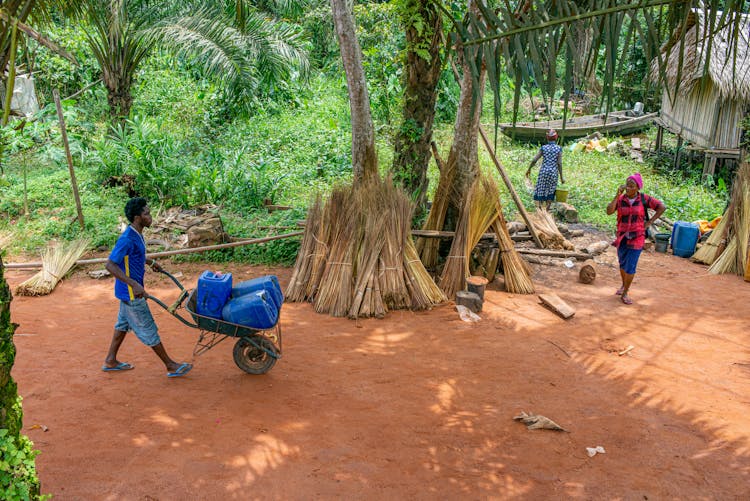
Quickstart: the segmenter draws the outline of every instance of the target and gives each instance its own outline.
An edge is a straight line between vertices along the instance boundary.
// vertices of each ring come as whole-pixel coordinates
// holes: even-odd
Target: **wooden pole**
[[[290,233],[279,235],[239,241],[223,244],[160,252],[147,254],[147,258],[154,258],[202,252],[212,250],[237,247],[247,245],[263,243],[271,241],[299,236],[303,234],[303,230]],[[28,263],[10,263],[5,265],[5,269],[33,269],[42,267],[42,262],[30,262]],[[94,259],[79,260],[74,264],[79,265],[102,264],[107,262],[108,258],[96,258]]]
[[[17,21],[14,21],[12,26],[11,35],[11,43],[9,59],[8,77],[6,83],[6,93],[2,117],[2,127],[6,126],[8,122],[11,109],[11,105],[14,88],[16,71],[15,66],[15,59],[17,47]]]
[[[491,145],[481,125],[479,127],[479,131],[487,150],[511,195],[537,247],[542,248],[544,247],[515,189],[510,179],[497,158]]]
[[[60,125],[61,133],[69,169],[73,192],[76,204],[78,220],[82,231],[85,227],[84,224],[84,220],[75,172],[69,146],[64,118],[62,110],[60,98],[58,90],[54,88],[53,93]]]

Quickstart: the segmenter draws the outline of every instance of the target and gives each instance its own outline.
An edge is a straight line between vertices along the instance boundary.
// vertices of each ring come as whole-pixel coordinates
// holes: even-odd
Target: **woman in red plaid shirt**
[[[641,174],[637,172],[627,178],[626,184],[619,187],[616,195],[607,207],[606,212],[609,216],[617,211],[617,237],[613,243],[618,250],[618,258],[622,283],[616,294],[620,295],[623,303],[627,305],[632,304],[629,292],[636,270],[638,260],[644,245],[647,228],[662,215],[666,208],[662,202],[650,196],[639,193],[643,186]],[[647,219],[647,209],[653,209],[655,213],[652,218]]]

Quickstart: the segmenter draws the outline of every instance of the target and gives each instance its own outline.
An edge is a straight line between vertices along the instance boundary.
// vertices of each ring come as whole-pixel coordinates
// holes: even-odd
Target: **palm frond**
[[[687,22],[691,12],[698,9],[708,13],[703,22],[701,51],[707,69],[721,75],[723,81],[735,81],[745,71],[743,61],[736,59],[743,52],[736,49],[747,45],[747,30],[741,20],[741,14],[748,11],[749,0],[633,0],[622,2],[607,0],[566,0],[551,2],[492,2],[492,8],[486,0],[477,0],[482,17],[481,23],[474,15],[467,14],[462,21],[454,21],[453,39],[457,41],[467,59],[477,56],[477,45],[485,46],[485,63],[490,74],[491,89],[497,95],[500,72],[505,71],[516,81],[514,115],[517,116],[521,87],[540,90],[545,100],[553,98],[561,87],[564,100],[572,89],[573,72],[566,68],[561,82],[557,77],[557,62],[560,56],[568,56],[575,50],[576,30],[586,29],[592,37],[584,73],[592,72],[598,57],[602,57],[603,83],[602,106],[609,109],[613,101],[613,85],[632,44],[637,40],[654,67],[655,80],[661,83],[666,81],[668,58],[662,53],[664,37],[677,33],[670,47],[677,51],[678,67],[680,72],[686,48],[685,39]],[[715,56],[710,55],[718,47],[734,47],[734,51],[719,49]],[[471,66],[472,73],[480,74],[476,64]]]

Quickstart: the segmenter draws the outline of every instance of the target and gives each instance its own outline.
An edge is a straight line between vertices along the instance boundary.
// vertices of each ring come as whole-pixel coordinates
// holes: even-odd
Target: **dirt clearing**
[[[105,373],[100,370],[110,339],[117,309],[110,280],[94,281],[79,271],[45,298],[14,297],[12,308],[18,354],[13,373],[24,401],[24,429],[41,451],[37,463],[43,490],[60,500],[121,499],[435,499],[522,498],[647,499],[680,498],[747,499],[750,495],[750,285],[737,276],[708,276],[706,268],[672,256],[645,252],[631,292],[635,305],[624,306],[615,295],[617,269],[601,267],[594,285],[578,284],[576,269],[535,266],[538,292],[555,292],[578,311],[568,322],[538,304],[537,296],[510,295],[490,284],[479,324],[464,324],[450,304],[422,313],[392,312],[383,320],[352,321],[317,315],[309,304],[286,304],[282,311],[283,357],[266,376],[250,376],[233,365],[231,339],[196,359],[193,371],[184,378],[168,379],[156,356],[129,334],[119,358],[136,366],[131,372]],[[174,359],[189,360],[198,334],[152,304],[165,346]],[[166,264],[169,270],[183,272],[182,282],[192,287],[203,268],[230,270],[239,281],[272,271],[285,287],[291,270],[233,265]],[[530,430],[512,418],[523,411],[545,415],[570,432]],[[146,290],[169,303],[179,292],[167,278],[148,272]],[[12,288],[34,272],[6,271]],[[607,452],[589,458],[585,448],[602,446]],[[631,345],[635,348],[621,357],[617,354]]]

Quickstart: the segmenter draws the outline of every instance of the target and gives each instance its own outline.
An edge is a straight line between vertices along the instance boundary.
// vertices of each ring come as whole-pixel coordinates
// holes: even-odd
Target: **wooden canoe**
[[[640,131],[656,117],[658,113],[649,113],[638,116],[632,116],[633,111],[613,111],[606,115],[602,114],[572,117],[567,120],[563,131],[563,120],[558,120],[527,122],[518,122],[514,125],[510,123],[498,124],[502,133],[519,141],[532,142],[544,142],[546,138],[546,132],[551,128],[556,129],[561,139],[577,139],[596,132],[606,135],[612,134],[621,135],[631,134]]]

